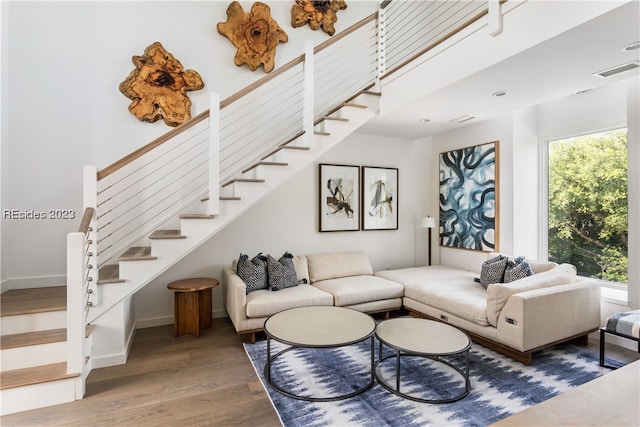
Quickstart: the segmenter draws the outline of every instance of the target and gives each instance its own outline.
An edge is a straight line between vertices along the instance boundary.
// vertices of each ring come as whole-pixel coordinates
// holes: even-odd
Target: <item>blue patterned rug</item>
[[[265,383],[264,368],[266,360],[266,340],[253,344],[245,344],[245,349],[285,427],[310,426],[485,426],[611,371],[599,366],[597,354],[570,344],[561,345],[534,354],[533,366],[526,366],[474,343],[470,352],[471,393],[463,399],[452,403],[440,404],[421,403],[399,397],[376,383],[361,395],[341,401],[314,403],[286,397]],[[297,349],[285,353],[272,364],[272,379],[277,385],[298,395],[324,397],[346,394],[367,383],[370,363],[370,340],[355,345],[333,349]],[[460,377],[445,365],[422,358],[408,357],[402,359],[401,390],[416,397],[429,398],[445,398],[460,393],[464,385]],[[395,371],[394,358],[382,363],[378,368],[379,375],[394,385]],[[271,355],[286,347],[272,340]],[[464,359],[460,357],[446,359],[462,367]],[[378,361],[378,346],[376,341],[375,357]],[[610,359],[609,363],[621,366]]]

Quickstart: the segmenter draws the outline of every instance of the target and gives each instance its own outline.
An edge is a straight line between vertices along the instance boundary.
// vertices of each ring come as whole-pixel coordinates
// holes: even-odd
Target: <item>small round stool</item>
[[[172,282],[167,285],[167,288],[175,292],[174,303],[174,336],[185,334],[193,334],[198,338],[200,335],[200,330],[212,327],[212,289],[219,284],[218,280],[210,278],[191,278]]]

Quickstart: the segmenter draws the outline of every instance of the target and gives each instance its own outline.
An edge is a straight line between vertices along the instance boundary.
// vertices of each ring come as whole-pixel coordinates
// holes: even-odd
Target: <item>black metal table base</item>
[[[469,373],[469,350],[464,350],[465,363],[465,367],[464,371],[441,357],[410,353],[403,353],[396,349],[394,354],[380,358],[375,364],[374,371],[374,375],[378,383],[387,390],[397,395],[407,399],[423,403],[432,403],[437,404],[454,402],[460,400],[469,394],[471,387]],[[400,391],[400,371],[401,373],[400,361],[402,357],[419,357],[432,360],[439,363],[445,364],[461,375],[464,381],[465,386],[463,392],[451,398],[437,399],[431,399],[421,398],[404,393]],[[377,374],[377,368],[381,363],[390,358],[396,358],[395,368],[396,372],[396,381],[395,388],[391,386]]]
[[[312,347],[294,346],[288,347],[271,356],[271,338],[267,336],[267,361],[264,368],[264,373],[266,381],[272,388],[284,395],[295,399],[313,402],[329,402],[342,400],[350,398],[360,394],[369,389],[375,383],[374,374],[374,366],[375,362],[374,349],[374,336],[369,337],[371,342],[370,347],[371,362],[370,365],[370,380],[363,386],[350,393],[341,395],[325,397],[301,396],[286,390],[272,382],[271,373],[271,365],[273,361],[283,354],[289,351],[300,348],[335,348],[333,347]]]

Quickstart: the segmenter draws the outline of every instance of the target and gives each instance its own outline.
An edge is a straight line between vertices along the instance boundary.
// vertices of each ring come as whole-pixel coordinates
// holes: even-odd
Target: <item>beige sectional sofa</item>
[[[226,268],[223,273],[224,277],[225,306],[237,332],[241,334],[247,334],[250,342],[255,342],[255,333],[262,330],[265,320],[271,315],[289,308],[317,305],[331,305],[347,307],[368,313],[387,312],[401,308],[405,288],[399,283],[374,275],[366,252],[335,252],[294,256],[293,261],[297,278],[302,283],[296,286],[274,291],[266,289],[255,290],[247,294],[246,285],[236,272],[237,259],[230,268]]]
[[[531,364],[531,356],[534,351],[557,343],[581,338],[583,342],[587,341],[589,333],[597,330],[600,324],[600,288],[597,282],[579,277],[573,265],[529,261],[534,274],[510,283],[494,283],[485,288],[475,280],[481,273],[444,266],[429,266],[377,272],[376,276],[400,283],[404,286],[403,306],[413,315],[443,321],[467,331],[473,340],[526,364]],[[489,254],[489,259],[497,254]]]
[[[236,274],[235,264],[224,270],[224,285],[226,308],[237,332],[248,335],[250,341],[255,342],[255,332],[262,330],[268,316],[289,308],[316,305],[333,305],[353,308],[365,312],[387,312],[403,308],[413,315],[442,321],[467,331],[473,340],[526,364],[530,364],[532,352],[554,344],[576,339],[586,342],[589,334],[600,327],[600,288],[597,282],[579,277],[573,265],[528,261],[535,274],[509,283],[492,283],[485,287],[476,281],[480,276],[480,265],[475,272],[444,266],[430,266],[381,271],[374,274],[365,252],[338,252],[297,256],[293,259],[297,278],[307,283],[277,291],[257,290],[246,294],[245,282]],[[488,254],[488,259],[498,254]]]

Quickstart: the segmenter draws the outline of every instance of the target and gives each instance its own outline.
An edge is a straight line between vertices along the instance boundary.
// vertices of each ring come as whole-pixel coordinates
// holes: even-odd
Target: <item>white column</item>
[[[304,73],[304,101],[303,124],[303,129],[305,132],[304,140],[306,146],[312,146],[315,140],[314,131],[314,101],[314,43],[308,39],[305,44]]]
[[[85,333],[84,314],[85,309],[84,300],[84,234],[80,232],[69,233],[67,237],[67,347],[67,373],[82,373],[84,357],[83,352],[83,342]]]
[[[488,26],[490,35],[495,37],[501,33],[503,29],[503,20],[502,16],[500,0],[488,0],[488,11],[489,21]]]
[[[220,203],[219,199],[220,193],[220,98],[218,93],[210,93],[209,134],[209,196],[207,212],[211,215],[215,215],[220,213]]]

